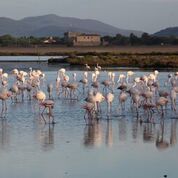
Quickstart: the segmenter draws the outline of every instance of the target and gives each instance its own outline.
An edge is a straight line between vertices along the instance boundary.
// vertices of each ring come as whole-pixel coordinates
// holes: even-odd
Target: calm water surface
[[[91,126],[86,126],[83,118],[84,112],[81,108],[85,96],[80,95],[80,101],[71,101],[63,99],[55,99],[55,103],[54,114],[57,124],[53,125],[44,125],[39,116],[38,111],[38,104],[33,101],[31,102],[26,100],[22,103],[12,104],[8,101],[8,112],[6,120],[0,120],[0,177],[5,178],[73,178],[130,178],[161,178],[165,174],[172,178],[178,178],[178,148],[177,139],[178,135],[177,126],[178,119],[176,114],[168,111],[163,120],[157,115],[155,115],[155,124],[145,123],[140,124],[137,120],[135,115],[131,114],[129,107],[124,113],[116,114],[118,91],[115,91],[116,98],[115,99],[113,113],[111,117],[112,120],[107,120],[103,112],[103,118],[100,122]],[[47,91],[45,86],[50,80],[55,84],[56,73],[60,66],[50,66],[42,64],[33,63],[33,65],[45,70],[47,78],[44,87],[44,91]],[[75,68],[68,71],[70,77],[75,70],[79,81],[81,77],[82,72]],[[1,64],[7,71],[20,64],[8,63],[6,67]],[[167,72],[160,72],[160,82],[167,76]],[[163,148],[158,144],[158,140],[162,143],[166,143],[167,147]],[[19,65],[27,69],[32,63]],[[137,76],[146,73],[145,71],[137,71]],[[102,72],[101,76],[101,80],[106,76],[106,72]],[[116,69],[117,76],[121,69]],[[102,108],[107,106],[104,102]],[[141,117],[145,117],[142,113]]]

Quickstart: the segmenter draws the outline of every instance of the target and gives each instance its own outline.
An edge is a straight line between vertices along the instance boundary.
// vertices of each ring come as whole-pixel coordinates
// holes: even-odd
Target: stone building
[[[101,36],[97,34],[87,34],[76,32],[68,32],[64,34],[65,38],[65,42],[66,41],[68,45],[75,46],[97,46],[101,45]]]

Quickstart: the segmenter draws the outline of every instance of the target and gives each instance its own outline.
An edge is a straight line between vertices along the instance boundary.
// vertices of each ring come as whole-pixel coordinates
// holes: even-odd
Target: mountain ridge
[[[156,36],[160,36],[165,37],[174,36],[178,37],[178,26],[173,26],[175,27],[169,27],[161,30],[153,34]]]
[[[82,19],[74,17],[64,17],[53,14],[49,14],[47,15],[27,17],[26,17],[19,20],[15,20],[10,18],[2,17],[0,17],[0,35],[11,34],[9,35],[18,36],[38,36],[36,37],[45,36],[60,36],[64,34],[64,32],[69,31],[79,31],[85,33],[97,33],[103,35],[114,35],[119,34],[124,35],[129,37],[130,33],[134,33],[135,35],[140,36],[144,32],[133,30],[121,29],[98,20],[88,19]],[[56,33],[51,33],[52,31]]]

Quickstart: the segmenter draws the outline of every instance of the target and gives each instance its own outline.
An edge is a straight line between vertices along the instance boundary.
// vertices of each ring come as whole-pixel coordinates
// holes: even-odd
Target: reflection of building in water
[[[125,118],[121,118],[123,119],[119,120],[119,124],[118,122],[119,126],[119,140],[121,141],[125,141],[127,137],[127,130],[126,125],[127,123]]]
[[[160,125],[160,131],[158,131],[157,136],[156,142],[156,146],[159,150],[163,150],[168,148],[169,147],[169,143],[165,140],[164,139],[164,121],[162,118]]]
[[[171,130],[170,141],[170,145],[173,146],[177,143],[176,128],[177,130],[177,119],[173,120],[171,120]]]
[[[110,147],[112,147],[113,143],[113,138],[112,127],[112,123],[109,119],[107,122],[106,133],[106,145]]]
[[[155,136],[155,128],[154,124],[150,123],[146,123],[144,126],[143,135],[143,140],[146,142],[154,142],[155,138],[154,134]]]
[[[48,126],[43,128],[40,132],[40,137],[39,139],[42,146],[42,148],[44,151],[48,151],[54,148],[54,125],[50,125],[50,123]]]
[[[10,139],[10,135],[8,126],[7,121],[8,120],[1,120],[0,123],[0,149],[4,150],[9,147]]]
[[[94,124],[86,126],[84,130],[84,144],[86,147],[99,146],[102,144],[102,129],[100,124],[98,123],[94,123]]]

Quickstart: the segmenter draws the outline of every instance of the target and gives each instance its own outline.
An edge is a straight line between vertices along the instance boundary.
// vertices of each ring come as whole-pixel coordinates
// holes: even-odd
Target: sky
[[[54,14],[62,16],[71,17],[75,17],[85,19],[96,19],[114,26],[125,29],[139,30],[150,33],[153,33],[165,28],[174,26],[178,26],[178,0],[0,0],[0,17],[9,17],[15,19],[19,19],[30,16],[34,16],[50,14]]]

